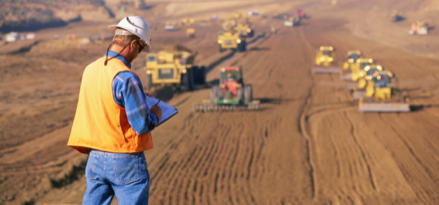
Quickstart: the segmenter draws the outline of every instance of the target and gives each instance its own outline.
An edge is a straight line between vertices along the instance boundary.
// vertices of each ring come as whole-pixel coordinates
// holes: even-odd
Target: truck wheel
[[[192,66],[191,70],[192,70],[193,81],[195,85],[199,84],[199,79],[200,81],[199,77],[200,73],[199,68],[198,66]]]
[[[251,102],[253,101],[252,94],[252,85],[246,85],[244,89],[244,101],[246,104]]]
[[[185,74],[182,75],[181,87],[186,91],[191,91],[193,87],[193,82],[192,69],[188,69]]]
[[[220,53],[224,51],[224,50],[221,46],[221,44],[218,44],[219,48],[219,51]]]
[[[238,51],[241,52],[245,52],[246,50],[246,41],[244,40],[239,44],[238,48],[239,47]]]
[[[205,85],[206,83],[206,68],[205,66],[201,66],[199,72],[200,70],[200,76],[199,74],[200,80],[200,84]]]
[[[150,91],[151,90],[153,85],[152,82],[152,75],[151,74],[147,74],[146,82],[147,84],[147,90]]]

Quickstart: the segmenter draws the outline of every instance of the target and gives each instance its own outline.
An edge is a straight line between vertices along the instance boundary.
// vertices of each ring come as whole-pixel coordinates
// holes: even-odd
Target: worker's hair
[[[140,38],[137,36],[133,34],[134,35],[115,35],[113,39],[113,44],[116,44],[120,46],[124,47],[131,43],[134,40],[140,41]],[[117,30],[122,30],[126,32],[124,29],[117,28]]]

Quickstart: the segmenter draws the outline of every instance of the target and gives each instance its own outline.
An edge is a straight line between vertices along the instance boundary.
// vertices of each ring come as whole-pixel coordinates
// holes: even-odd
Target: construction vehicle
[[[270,32],[273,34],[277,34],[279,28],[278,27],[276,24],[272,24],[270,27]]]
[[[220,31],[218,34],[218,40],[219,52],[222,52],[227,49],[237,50],[239,52],[245,52],[246,50],[246,42],[245,38],[241,38],[238,32],[231,30],[227,31]]]
[[[347,63],[346,61],[343,65],[343,69],[348,69],[350,66],[351,65],[355,63],[357,59],[361,57],[362,54],[361,51],[357,50],[351,50],[350,52],[349,50],[345,56],[347,59]]]
[[[244,84],[243,79],[243,72],[242,66],[235,66],[233,67],[224,67],[220,68],[220,76],[219,85],[211,88],[210,96],[210,100],[205,100],[200,103],[197,103],[192,106],[192,111],[217,111],[228,110],[232,111],[239,110],[256,110],[260,108],[260,101],[253,100],[252,85],[248,84]]]
[[[390,72],[381,71],[377,71],[371,76],[367,76],[370,77],[369,82],[366,88],[366,92],[365,97],[359,99],[359,106],[358,110],[365,112],[409,112],[410,108],[408,103],[409,101],[409,97],[400,93],[398,89],[395,88],[391,81],[393,74]]]
[[[397,11],[398,10],[393,10],[389,17],[389,20],[393,22],[395,22],[402,21],[404,18],[401,12]]]
[[[186,37],[191,38],[195,37],[195,29],[193,28],[189,28],[187,29],[186,30]]]
[[[284,21],[284,25],[288,27],[292,27],[297,26],[300,24],[301,18],[301,17],[297,15],[294,15],[288,18],[288,19]]]
[[[372,76],[375,72],[379,72],[384,70],[382,66],[380,65],[369,65],[364,68],[364,70],[360,70],[357,75],[358,77],[358,82],[353,82],[352,85],[348,85],[347,89],[349,90],[353,90],[353,99],[359,99],[366,95],[366,88],[368,84],[372,78]]]
[[[190,18],[185,18],[181,19],[181,20],[180,24],[184,26],[190,26],[194,24],[194,19]]]
[[[372,65],[374,61],[370,58],[358,58],[355,63],[350,64],[348,70],[342,70],[340,80],[345,80],[352,81],[347,83],[348,87],[348,90],[352,90],[354,88],[358,86],[358,82],[359,78],[364,76],[365,74],[365,67],[368,66]]]
[[[165,23],[165,27],[164,27],[166,31],[175,31],[177,28],[175,23],[173,22],[168,21],[166,22]]]
[[[428,33],[429,28],[428,24],[424,21],[422,20],[418,20],[417,22],[413,23],[409,32],[409,34],[413,35],[417,34],[418,35],[427,35]]]
[[[198,53],[193,53],[188,49],[180,45],[172,45],[157,53],[147,53],[147,63],[145,69],[147,76],[147,86],[149,90],[154,86],[159,85],[169,84],[179,89],[183,89],[189,91],[193,89],[196,84],[205,84],[205,67],[203,66],[199,67],[194,65],[195,57]]]
[[[251,28],[249,23],[238,23],[232,28],[237,32],[238,32],[240,37],[250,37],[250,38],[254,36],[254,30],[252,29]]]
[[[316,50],[316,54],[315,65],[316,66],[312,67],[312,72],[315,73],[339,73],[343,69],[335,66],[336,63],[334,59],[335,59],[334,48],[331,46],[321,46],[317,49]]]

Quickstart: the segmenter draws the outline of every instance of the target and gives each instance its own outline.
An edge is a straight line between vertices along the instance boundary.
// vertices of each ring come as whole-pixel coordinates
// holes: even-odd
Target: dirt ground
[[[356,204],[439,204],[439,122],[435,119],[439,117],[439,33],[435,27],[439,16],[439,4],[432,0],[415,2],[410,0],[369,1],[339,0],[335,6],[330,1],[306,0],[288,1],[245,1],[219,6],[219,1],[185,3],[181,1],[158,3],[143,15],[153,27],[153,50],[157,51],[169,44],[180,43],[198,52],[197,64],[205,65],[226,54],[217,54],[216,34],[221,24],[207,19],[216,14],[230,17],[235,10],[246,11],[257,8],[269,16],[265,19],[250,17],[258,35],[267,34],[254,40],[246,53],[231,53],[207,74],[208,85],[217,82],[220,66],[243,65],[245,82],[253,86],[253,95],[263,103],[260,111],[201,113],[191,113],[191,105],[209,97],[209,85],[191,92],[177,92],[166,86],[152,91],[155,95],[179,109],[179,114],[153,131],[154,149],[145,152],[151,177],[150,204],[324,204],[333,205]],[[86,189],[84,171],[87,158],[66,146],[76,108],[82,72],[86,65],[103,55],[110,41],[89,44],[78,50],[75,41],[50,39],[54,33],[62,35],[74,32],[78,35],[89,36],[104,31],[109,22],[78,22],[62,28],[45,29],[36,33],[40,38],[25,45],[22,51],[18,45],[1,45],[0,50],[6,47],[9,51],[0,55],[0,204],[81,204],[83,194]],[[316,49],[319,45],[333,45],[336,49],[338,62],[343,62],[345,52],[358,49],[396,75],[399,87],[411,96],[412,113],[362,113],[357,111],[357,104],[337,74],[311,74]],[[273,14],[286,12],[300,7],[311,16],[299,26],[292,28],[281,27],[278,34],[268,34],[270,24],[283,25],[282,21],[270,18]],[[196,24],[196,38],[185,39],[184,28],[174,32],[165,32],[162,25],[168,20],[174,20],[186,16],[207,20],[202,24]],[[425,18],[433,28],[429,36],[409,36],[410,22]],[[144,55],[134,61],[133,68],[145,84],[146,75],[142,69],[146,60]],[[406,14],[406,20],[395,23],[385,19],[394,8]]]

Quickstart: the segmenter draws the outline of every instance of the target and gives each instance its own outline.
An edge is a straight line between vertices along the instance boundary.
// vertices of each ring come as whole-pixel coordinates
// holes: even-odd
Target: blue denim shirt
[[[154,114],[149,112],[149,108],[146,102],[146,96],[144,92],[143,87],[140,80],[137,75],[127,71],[126,72],[122,72],[116,75],[112,82],[113,96],[115,103],[119,105],[125,109],[129,122],[134,131],[139,135],[147,134],[153,130],[157,126],[158,122],[158,117]],[[108,51],[108,58],[116,56],[115,58],[123,62],[127,67],[131,69],[131,64],[122,56],[117,56],[116,57],[117,53],[112,51]]]

